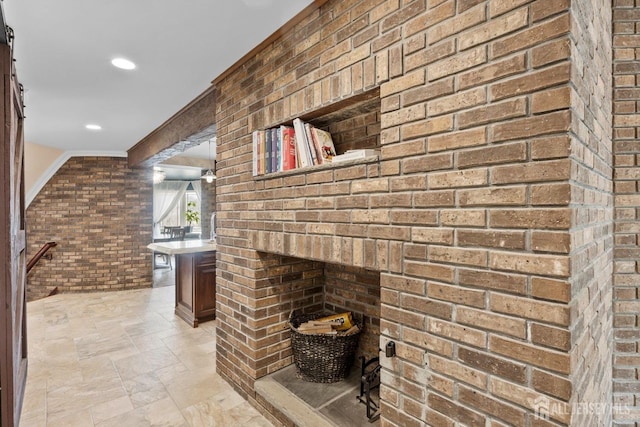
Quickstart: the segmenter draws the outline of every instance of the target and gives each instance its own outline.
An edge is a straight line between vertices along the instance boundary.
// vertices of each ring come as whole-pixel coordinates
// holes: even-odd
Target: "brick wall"
[[[28,294],[30,299],[45,296],[56,287],[62,292],[117,290],[152,286],[151,253],[145,248],[152,238],[152,189],[150,171],[141,169],[128,169],[126,158],[86,157],[73,157],[62,166],[43,188],[29,206],[26,212],[29,260],[46,241],[56,241],[59,245],[52,249],[53,257],[51,261],[42,259],[28,276]]]
[[[570,403],[610,401],[611,273],[611,150],[608,60],[611,30],[605,3],[596,2],[502,0],[329,1],[316,9],[236,69],[215,81],[217,86],[219,262],[218,290],[226,296],[219,306],[218,371],[252,399],[255,379],[287,364],[287,342],[282,326],[289,307],[275,305],[271,285],[282,282],[276,259],[290,257],[380,271],[380,345],[396,341],[397,357],[382,359],[384,370],[382,389],[382,426],[454,425],[597,425],[612,415],[589,413],[571,419]],[[346,116],[360,118],[361,109],[347,107],[348,100],[373,94],[379,97],[379,108],[364,113],[379,118],[379,135],[369,135],[364,144],[381,145],[381,161],[281,174],[256,179],[251,176],[251,132],[303,117],[312,122],[333,106]],[[549,422],[537,419],[535,410],[546,403],[556,410]],[[255,318],[258,307],[269,306],[269,317]]]
[[[640,300],[639,293],[640,284],[639,243],[640,200],[638,196],[640,171],[640,145],[638,141],[639,107],[640,97],[637,76],[640,65],[637,52],[640,47],[640,15],[636,3],[632,0],[613,0],[614,97],[613,112],[614,135],[615,229],[614,296],[614,402],[632,408],[631,414],[616,414],[617,426],[637,426],[640,418],[640,381],[638,371],[640,366],[638,362],[640,338],[638,333]]]
[[[611,9],[609,0],[591,0],[572,3],[571,13],[573,18],[571,54],[572,62],[571,78],[573,85],[571,96],[572,113],[571,168],[572,187],[571,192],[572,219],[571,242],[571,294],[574,300],[571,306],[572,327],[571,336],[563,335],[561,341],[562,345],[571,348],[573,394],[571,401],[575,408],[590,402],[606,404],[604,411],[576,411],[571,425],[612,425],[612,346],[613,315],[612,311],[613,239],[613,165],[611,121],[612,113],[612,77],[611,73],[612,41]]]

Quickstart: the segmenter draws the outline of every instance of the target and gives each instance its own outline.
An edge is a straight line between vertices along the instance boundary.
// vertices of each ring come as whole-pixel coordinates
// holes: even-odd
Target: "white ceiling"
[[[70,151],[109,153],[126,151],[206,89],[212,80],[309,4],[310,0],[5,0],[3,5],[6,22],[15,32],[15,60],[19,79],[25,88],[25,139],[30,142]],[[137,70],[127,72],[113,67],[109,62],[120,55],[137,63]],[[102,131],[89,131],[83,127],[90,122],[102,125]]]

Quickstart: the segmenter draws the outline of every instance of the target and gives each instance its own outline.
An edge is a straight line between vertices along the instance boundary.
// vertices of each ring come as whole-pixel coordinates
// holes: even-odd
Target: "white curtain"
[[[202,185],[201,180],[196,180],[198,181],[190,181],[190,182],[192,185],[192,187],[196,194],[198,198],[198,200],[202,201],[201,195],[202,189]]]
[[[162,221],[180,201],[184,195],[189,183],[188,181],[166,181],[154,185],[153,200],[153,214],[154,230],[158,223]]]

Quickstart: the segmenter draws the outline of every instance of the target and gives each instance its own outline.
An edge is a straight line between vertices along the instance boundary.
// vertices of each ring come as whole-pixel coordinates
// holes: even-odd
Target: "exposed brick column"
[[[573,415],[571,426],[610,425],[613,412],[611,404],[612,346],[613,314],[612,309],[613,239],[613,187],[612,176],[613,164],[611,123],[612,109],[611,43],[612,31],[610,2],[606,0],[571,1],[572,28],[571,39],[572,82],[571,189],[572,226],[571,231],[571,351],[572,371],[571,375]],[[599,404],[600,410],[589,409],[591,404]]]
[[[283,366],[289,359],[279,289],[290,286],[313,294],[317,283],[295,284],[290,257],[361,267],[380,272],[380,346],[394,340],[398,354],[393,358],[382,357],[382,426],[463,425],[528,426],[609,425],[611,408],[572,415],[571,405],[611,403],[612,264],[611,31],[610,6],[605,0],[497,0],[329,1],[215,83],[220,94],[217,108],[218,132],[219,282],[220,301],[218,370],[252,397],[252,382],[261,375]],[[254,178],[251,174],[251,133],[379,89],[379,119],[366,126],[382,153],[380,162]],[[552,407],[551,421],[541,420],[536,411],[547,404]],[[301,275],[310,278],[317,270],[309,269]]]
[[[640,146],[638,130],[640,126],[640,83],[638,76],[640,69],[640,3],[633,0],[613,0],[614,41],[614,106],[615,202],[615,250],[614,295],[614,384],[614,402],[634,408],[631,414],[618,416],[616,426],[638,426],[637,422],[627,420],[640,420],[640,335],[638,331],[640,324],[640,184]]]

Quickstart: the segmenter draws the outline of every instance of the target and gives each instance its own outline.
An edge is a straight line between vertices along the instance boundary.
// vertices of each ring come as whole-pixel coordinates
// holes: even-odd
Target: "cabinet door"
[[[194,262],[194,255],[190,254],[180,254],[175,257],[176,269],[176,304],[185,307],[189,312],[193,312],[194,308],[194,291],[193,287],[194,279],[194,270],[193,266]]]
[[[200,320],[207,320],[215,318],[216,292],[216,275],[215,252],[208,252],[199,254],[196,270],[196,279],[195,283],[196,289],[196,294],[195,309],[196,317]]]

